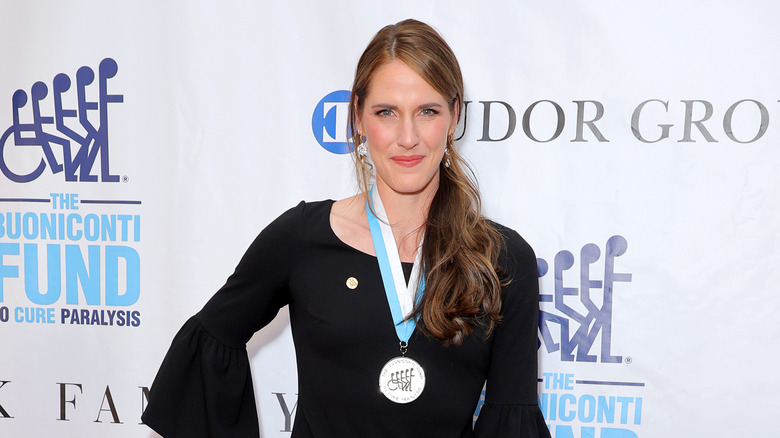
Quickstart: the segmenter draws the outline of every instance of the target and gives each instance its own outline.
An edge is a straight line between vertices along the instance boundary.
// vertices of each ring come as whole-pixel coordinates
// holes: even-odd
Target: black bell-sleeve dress
[[[151,387],[149,403],[141,419],[165,438],[193,437],[259,437],[259,428],[249,362],[245,346],[252,334],[270,322],[284,304],[289,307],[298,371],[298,398],[292,438],[394,437],[426,437],[533,438],[550,436],[537,401],[537,352],[538,285],[535,256],[529,245],[513,230],[497,225],[505,241],[499,263],[512,281],[502,289],[502,322],[488,339],[478,329],[459,346],[446,346],[415,331],[410,340],[407,354],[425,369],[426,387],[418,399],[408,404],[397,404],[385,398],[378,388],[379,372],[387,361],[399,355],[399,346],[376,258],[344,244],[331,230],[329,219],[332,200],[310,203],[303,202],[283,214],[260,233],[225,284],[197,314],[187,321],[176,336]],[[486,381],[485,401],[475,426],[472,417]],[[358,280],[357,288],[350,289],[345,282],[351,276]],[[408,274],[412,264],[403,264]]]

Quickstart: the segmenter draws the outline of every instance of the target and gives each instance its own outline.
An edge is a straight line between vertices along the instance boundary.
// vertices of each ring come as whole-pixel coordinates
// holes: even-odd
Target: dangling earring
[[[365,141],[358,145],[357,150],[358,156],[361,161],[365,161],[368,153],[366,143]]]
[[[450,147],[454,147],[453,142],[454,144],[454,140],[452,134],[451,134],[447,136],[447,145],[445,146],[444,155],[445,158],[444,163],[445,168],[449,168],[451,164],[450,151]]]
[[[367,140],[363,140],[356,148],[359,162],[365,168],[367,172],[371,172],[373,170],[373,166],[368,155]]]

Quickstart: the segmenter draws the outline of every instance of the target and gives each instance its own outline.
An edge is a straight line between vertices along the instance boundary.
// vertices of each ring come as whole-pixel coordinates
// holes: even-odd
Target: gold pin
[[[346,281],[346,285],[349,289],[353,290],[357,288],[358,284],[358,280],[354,277],[349,277]]]

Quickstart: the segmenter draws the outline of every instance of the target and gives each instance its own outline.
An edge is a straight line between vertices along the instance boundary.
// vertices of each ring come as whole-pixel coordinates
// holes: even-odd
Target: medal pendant
[[[380,373],[379,380],[380,391],[390,400],[396,403],[403,404],[412,402],[419,397],[425,386],[425,374],[423,368],[417,362],[410,358],[401,356],[392,359],[385,364]]]

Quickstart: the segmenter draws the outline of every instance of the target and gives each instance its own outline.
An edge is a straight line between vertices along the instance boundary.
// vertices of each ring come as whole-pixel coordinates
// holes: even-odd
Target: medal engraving
[[[415,361],[407,357],[396,357],[387,362],[380,372],[379,381],[380,391],[390,400],[396,403],[403,404],[411,402],[418,398],[422,392],[425,386],[425,374],[423,368]]]

